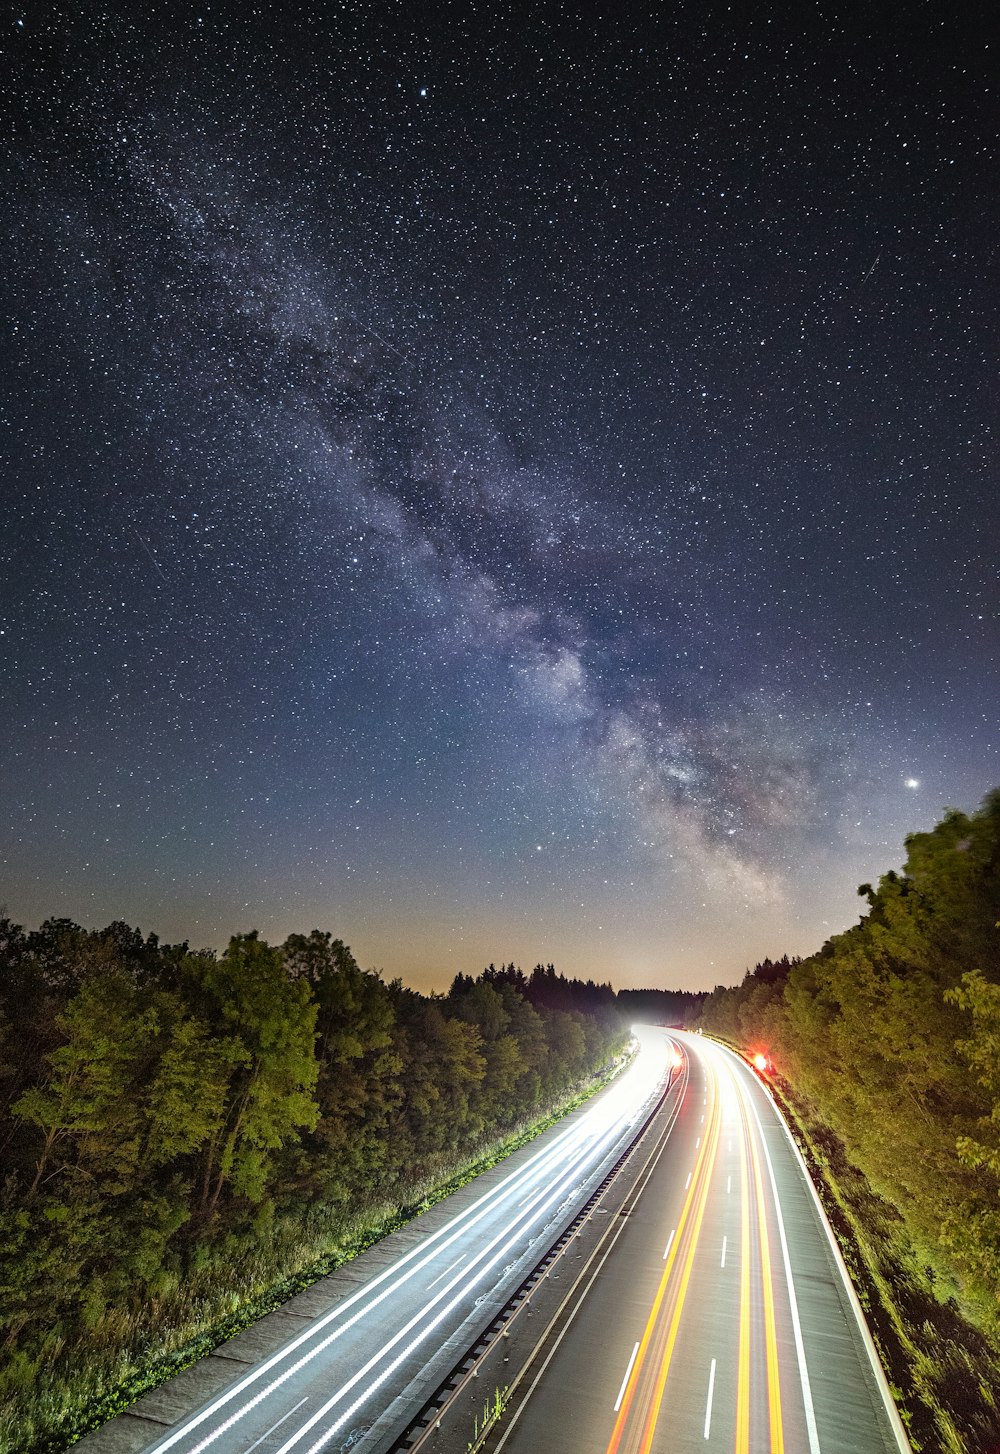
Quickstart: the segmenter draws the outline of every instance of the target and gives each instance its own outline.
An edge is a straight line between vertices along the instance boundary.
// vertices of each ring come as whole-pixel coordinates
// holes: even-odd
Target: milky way
[[[969,808],[997,781],[995,223],[986,209],[996,160],[988,50],[952,18],[923,15],[904,39],[825,20],[684,6],[639,21],[440,6],[424,21],[403,9],[284,8],[274,21],[215,6],[168,23],[112,12],[72,20],[54,8],[16,17],[5,41],[14,80],[3,313],[7,347],[0,643],[4,675],[0,900],[22,922],[60,913],[92,925],[119,918],[203,945],[253,924],[272,937],[318,924],[346,937],[364,962],[426,986],[510,957],[625,983],[712,985],[765,954],[808,952],[857,916],[856,884],[901,861],[903,833],[932,823],[946,803]]]

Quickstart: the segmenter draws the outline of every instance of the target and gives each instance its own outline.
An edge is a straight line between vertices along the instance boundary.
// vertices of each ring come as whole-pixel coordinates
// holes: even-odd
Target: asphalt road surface
[[[690,1063],[683,1105],[650,1179],[596,1276],[537,1347],[486,1447],[507,1454],[682,1454],[718,1450],[744,1454],[899,1454],[909,1448],[813,1189],[777,1111],[756,1075],[734,1055],[696,1035],[676,1035]]]
[[[415,1409],[545,1251],[635,1135],[637,1127],[663,1092],[672,1049],[662,1032],[639,1032],[640,1053],[608,1090],[511,1159],[510,1170],[486,1177],[488,1190],[467,1189],[455,1199],[456,1210],[424,1236],[418,1219],[399,1256],[369,1277],[364,1257],[353,1264],[360,1285],[320,1317],[304,1318],[305,1329],[249,1370],[235,1373],[233,1381],[144,1447],[159,1454],[299,1454],[380,1448],[380,1437]],[[101,1447],[112,1448],[110,1426]]]

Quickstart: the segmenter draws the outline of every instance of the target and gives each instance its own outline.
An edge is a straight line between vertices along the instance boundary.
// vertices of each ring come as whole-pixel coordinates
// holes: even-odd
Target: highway
[[[83,1443],[87,1450],[147,1449],[156,1454],[318,1454],[322,1450],[381,1448],[407,1419],[573,1217],[664,1093],[671,1048],[661,1032],[640,1032],[640,1053],[607,1090],[510,1159],[438,1208],[389,1241],[401,1250],[386,1262],[385,1244],[351,1263],[347,1290],[319,1316],[309,1302],[311,1289],[287,1305],[287,1324],[303,1330],[250,1367],[237,1339],[228,1365],[217,1354],[208,1362],[227,1369],[227,1383],[195,1410],[182,1409],[167,1384]]]
[[[909,1449],[809,1180],[775,1107],[754,1072],[734,1055],[697,1035],[677,1035],[689,1064],[683,1104],[643,1189],[581,1271],[561,1310],[512,1378],[508,1407],[483,1447],[498,1454],[661,1454],[721,1450],[742,1454],[901,1454]]]

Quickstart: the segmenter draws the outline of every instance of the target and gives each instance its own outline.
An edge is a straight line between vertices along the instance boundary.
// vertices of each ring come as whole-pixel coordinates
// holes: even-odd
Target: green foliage
[[[619,1012],[628,1018],[630,1023],[639,1023],[683,1027],[695,1021],[706,996],[704,992],[679,991],[655,989],[622,989],[617,992],[616,1005]]]
[[[860,886],[869,911],[856,926],[830,940],[818,953],[778,974],[757,969],[735,988],[718,987],[703,1005],[700,1025],[752,1051],[766,1049],[813,1122],[833,1129],[869,1187],[897,1211],[915,1262],[928,1269],[940,1300],[958,1297],[975,1323],[1000,1344],[1000,933],[1000,791],[995,791],[972,816],[950,810],[932,831],[909,836],[903,873],[886,873],[877,887]]]
[[[972,1070],[977,1083],[986,1093],[989,1110],[977,1123],[976,1135],[962,1136],[958,1143],[958,1153],[970,1166],[986,1169],[1000,1180],[1000,984],[988,983],[980,971],[973,971],[964,975],[959,986],[946,992],[945,998],[969,1013],[972,1021],[972,1034],[957,1042],[957,1048]]]
[[[272,1160],[267,1153],[277,1151],[299,1127],[315,1128],[320,1112],[312,1096],[320,1068],[313,1053],[317,1012],[307,981],[293,979],[286,973],[281,950],[271,948],[254,933],[233,938],[220,962],[205,957],[195,963],[199,972],[194,984],[223,1046],[231,1046],[228,1055],[232,1069],[223,1111],[202,1153],[200,1212],[214,1213],[226,1183],[231,1182],[235,1192],[256,1203],[265,1197]]]
[[[119,1386],[139,1392],[150,1377],[165,1375],[401,1221],[457,1173],[464,1180],[479,1157],[567,1098],[610,1063],[627,1038],[608,989],[566,980],[548,967],[536,1005],[527,977],[513,966],[458,980],[450,996],[427,998],[361,970],[342,941],[316,931],[274,948],[252,933],[233,938],[222,957],[158,943],[121,923],[90,933],[66,921],[48,921],[32,935],[0,917],[0,1131],[6,1174],[0,1193],[0,1450],[64,1448],[88,1401],[107,1416],[120,1402]]]

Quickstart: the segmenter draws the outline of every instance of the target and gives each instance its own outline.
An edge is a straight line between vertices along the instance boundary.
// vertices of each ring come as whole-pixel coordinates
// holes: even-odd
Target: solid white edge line
[[[487,1274],[509,1254],[512,1227],[508,1227],[496,1235],[493,1240],[474,1252],[472,1265],[465,1269],[410,1318],[367,1363],[355,1371],[298,1430],[280,1446],[276,1454],[287,1454],[319,1424],[361,1382],[363,1386],[360,1395],[337,1415],[334,1420],[306,1450],[306,1454],[319,1454],[343,1425],[440,1324]],[[574,1189],[572,1185],[579,1173],[579,1166],[573,1165],[560,1181],[539,1192],[541,1198],[548,1189],[549,1197],[536,1210],[549,1216]],[[596,1145],[607,1144],[598,1162],[604,1159],[621,1134],[620,1121],[606,1128]],[[372,1378],[368,1377],[382,1359],[422,1323],[419,1332],[406,1343],[401,1352]],[[423,1322],[435,1304],[450,1296],[461,1279],[472,1276],[450,1302],[443,1305],[429,1322]],[[201,1454],[199,1445],[190,1454]],[[508,1237],[507,1245],[495,1250]]]
[[[707,1397],[705,1421],[704,1426],[704,1439],[708,1440],[710,1436],[712,1409],[716,1368],[716,1360],[712,1358],[710,1368]]]
[[[337,1416],[314,1443],[304,1453],[319,1454],[348,1419],[352,1417],[370,1396],[433,1331],[458,1303],[507,1253],[503,1248],[488,1261],[482,1261],[504,1238],[503,1230],[484,1248],[475,1253],[474,1261],[482,1263],[470,1283],[413,1338],[395,1359],[364,1385],[360,1396]],[[320,1423],[347,1394],[373,1370],[375,1365],[419,1323],[434,1304],[450,1294],[460,1279],[472,1271],[471,1267],[464,1270],[387,1342],[383,1348],[349,1378],[276,1453],[287,1454]],[[553,1191],[551,1184],[547,1189],[550,1194],[539,1210],[547,1212],[556,1207],[579,1172],[579,1165],[573,1165]],[[620,1115],[617,1120],[605,1126],[597,1142],[591,1144],[591,1155],[595,1145],[607,1144],[597,1160],[598,1166],[622,1136],[622,1119]],[[189,1453],[198,1454],[216,1435]],[[539,1199],[544,1197],[546,1188],[538,1192]]]
[[[551,1363],[585,1299],[614,1248],[625,1224],[620,1220],[616,1233],[584,1290],[565,1322],[521,1402],[515,1409],[509,1423],[501,1434],[496,1447],[496,1454],[501,1454],[508,1440],[513,1433],[521,1416]],[[652,1161],[654,1169],[662,1155],[677,1119],[687,1086],[690,1073],[690,1055],[684,1054],[684,1084],[675,1106],[665,1137],[657,1151],[647,1161],[639,1177],[647,1176],[639,1195],[644,1191],[652,1174],[648,1169]],[[514,1380],[515,1387],[530,1365],[530,1362]],[[563,1308],[573,1295],[573,1289],[565,1298]]]
[[[558,1165],[568,1143],[574,1156],[574,1143],[578,1143],[580,1126],[603,1097],[603,1091],[592,1102],[581,1122],[561,1130],[550,1145],[535,1152],[516,1170],[505,1175],[500,1182],[376,1276],[317,1320],[313,1326],[297,1336],[200,1409],[189,1415],[150,1447],[151,1454],[162,1454],[191,1434],[233,1400],[344,1314],[346,1310],[367,1298],[381,1285],[383,1290],[374,1301],[380,1302],[413,1276],[435,1255],[428,1249],[443,1238],[441,1249],[469,1232],[482,1216],[487,1216],[519,1182],[537,1174],[538,1164],[547,1160]],[[211,1442],[283,1382],[288,1375],[286,1371],[218,1427],[207,1442]],[[419,1260],[392,1287],[383,1286],[415,1259]],[[204,1439],[196,1448],[206,1447]]]
[[[798,1146],[766,1083],[758,1080],[790,1145],[812,1198],[820,1223],[826,1234],[840,1277],[857,1324],[882,1398],[883,1404],[901,1454],[913,1454],[906,1432],[892,1396],[888,1381],[847,1268],[819,1196]],[[790,1264],[786,1261],[786,1275],[789,1279],[794,1325],[798,1328],[797,1307],[795,1303],[791,1280],[787,1270]],[[779,1209],[779,1229],[782,1235],[783,1253],[786,1253],[783,1222]],[[745,1067],[745,1063],[724,1045],[720,1047]],[[773,1185],[774,1176],[765,1140],[764,1146]],[[818,1454],[818,1442],[814,1454]]]
[[[820,1454],[820,1444],[795,1290],[786,1233],[773,1166],[762,1125],[751,1095],[740,1081],[738,1070],[733,1072],[741,1097],[753,1113],[768,1169],[782,1254],[799,1376],[810,1454]]]
[[[675,1237],[676,1228],[671,1231],[663,1256],[662,1260],[666,1260],[668,1256]]]
[[[152,1447],[156,1454],[162,1454],[190,1433],[286,1359],[349,1309],[365,1299],[416,1260],[417,1264],[397,1278],[396,1284],[378,1295],[376,1301],[394,1292],[435,1256],[430,1248],[440,1240],[442,1249],[468,1232],[482,1216],[488,1215],[519,1182],[537,1174],[538,1163],[548,1160],[557,1164],[567,1145],[578,1136],[579,1122],[577,1127],[566,1126],[551,1144],[536,1151],[519,1167],[505,1175],[498,1184],[451,1218],[439,1228],[356,1291],[316,1320],[315,1324],[285,1345],[206,1405],[187,1417]]]
[[[613,1410],[616,1414],[619,1412],[624,1395],[640,1345],[638,1339],[634,1345],[619,1391]]]
[[[302,1405],[308,1401],[308,1396],[304,1396],[294,1407],[290,1409],[283,1415],[245,1451],[245,1454],[252,1454],[252,1451],[258,1448],[276,1429],[296,1412]]]

